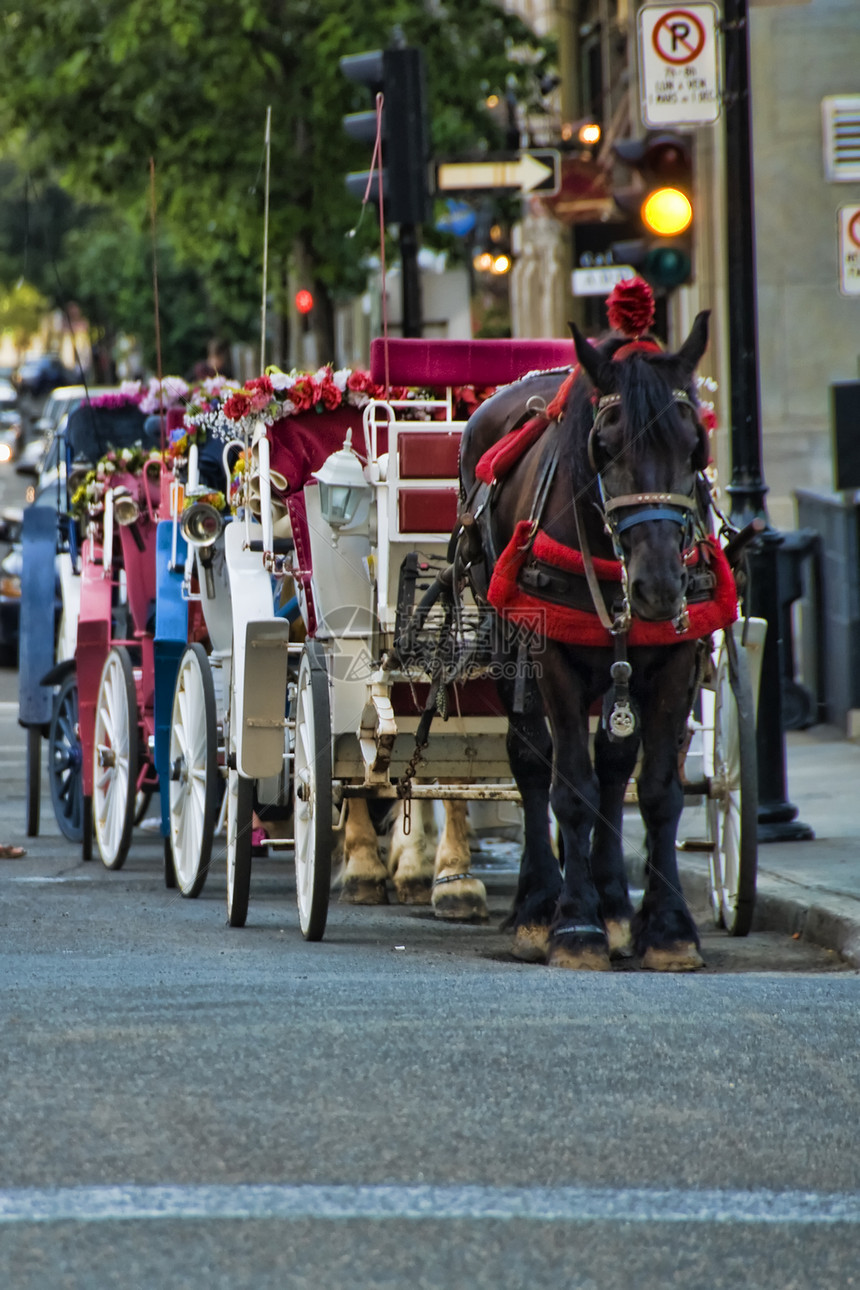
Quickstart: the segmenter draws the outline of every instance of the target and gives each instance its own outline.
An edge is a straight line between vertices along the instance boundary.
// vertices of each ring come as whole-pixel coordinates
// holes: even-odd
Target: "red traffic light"
[[[309,313],[312,309],[314,304],[314,300],[311,292],[306,289],[301,289],[296,293],[294,302],[297,310],[300,314],[305,315]]]

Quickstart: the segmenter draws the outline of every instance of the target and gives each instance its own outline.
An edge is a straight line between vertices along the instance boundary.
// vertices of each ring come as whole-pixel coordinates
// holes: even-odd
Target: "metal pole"
[[[420,338],[423,333],[420,270],[418,262],[418,234],[416,224],[400,224],[399,243],[401,262],[402,307],[402,333],[404,337]]]
[[[782,682],[787,641],[783,641],[779,578],[779,552],[785,537],[770,526],[765,501],[767,490],[763,476],[757,340],[757,318],[748,9],[748,0],[725,0],[724,43],[725,70],[724,83],[727,185],[727,245],[732,476],[728,489],[733,520],[741,526],[758,516],[767,520],[767,528],[749,551],[750,584],[747,599],[749,614],[767,619],[757,730],[759,794],[758,841],[805,840],[814,836],[811,827],[796,820],[797,808],[786,799],[786,769]]]

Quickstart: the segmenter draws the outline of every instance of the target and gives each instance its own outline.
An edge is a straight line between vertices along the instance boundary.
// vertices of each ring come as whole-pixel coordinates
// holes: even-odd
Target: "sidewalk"
[[[832,726],[818,725],[807,731],[786,733],[786,797],[797,809],[797,819],[814,829],[814,841],[767,842],[759,845],[757,895],[754,929],[770,929],[799,934],[802,938],[836,951],[847,961],[860,968],[860,747]],[[680,875],[689,896],[707,895],[707,863],[701,855],[679,852]]]

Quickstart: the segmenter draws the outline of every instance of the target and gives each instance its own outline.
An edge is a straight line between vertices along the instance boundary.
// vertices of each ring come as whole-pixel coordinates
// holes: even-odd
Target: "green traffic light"
[[[691,256],[681,245],[662,245],[648,249],[643,268],[645,277],[655,285],[669,289],[681,285],[689,280],[691,272]]]

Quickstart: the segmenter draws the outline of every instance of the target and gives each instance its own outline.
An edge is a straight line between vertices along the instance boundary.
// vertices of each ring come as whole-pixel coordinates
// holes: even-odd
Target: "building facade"
[[[835,129],[831,99],[841,103],[843,136],[849,138],[852,98],[860,121],[860,2],[856,0],[747,0],[748,4],[763,471],[771,520],[778,529],[795,526],[794,491],[800,487],[831,491],[835,481],[831,434],[831,384],[860,378],[860,295],[844,294],[839,233],[840,209],[860,204],[860,138],[856,165],[827,166]],[[633,0],[505,0],[539,31],[554,31],[559,40],[558,125],[594,115],[604,128],[600,156],[609,165],[613,139],[642,135],[638,75],[637,20],[639,5]],[[723,483],[731,478],[727,353],[728,317],[725,235],[727,213],[737,182],[725,167],[725,114],[715,124],[694,129],[697,200],[694,282],[671,293],[666,325],[671,343],[681,340],[699,308],[712,310],[712,343],[704,366],[718,385],[716,457]],[[519,259],[512,280],[513,316],[518,335],[565,334],[568,317],[583,317],[583,302],[570,294],[573,234],[537,201],[525,202]]]

